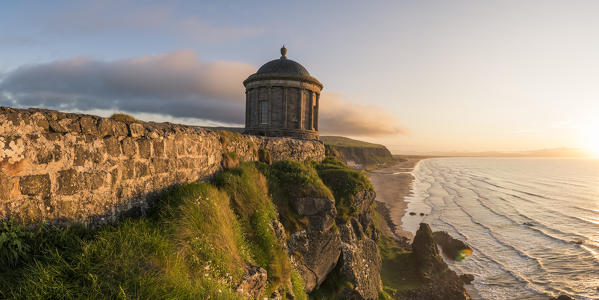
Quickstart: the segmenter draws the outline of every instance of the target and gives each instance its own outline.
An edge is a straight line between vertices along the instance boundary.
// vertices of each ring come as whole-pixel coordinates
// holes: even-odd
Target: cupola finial
[[[286,58],[287,49],[286,49],[285,45],[283,45],[280,50],[281,56],[282,54],[281,58],[283,58],[281,59]]]

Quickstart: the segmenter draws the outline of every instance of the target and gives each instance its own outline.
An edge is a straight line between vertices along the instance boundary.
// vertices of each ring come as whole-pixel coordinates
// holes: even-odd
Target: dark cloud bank
[[[106,62],[87,58],[76,58],[48,63],[23,66],[5,74],[0,79],[0,105],[7,106],[34,107],[68,110],[92,110],[97,109],[121,111],[136,113],[154,113],[179,118],[195,118],[226,123],[243,124],[245,104],[244,89],[242,81],[256,70],[255,66],[237,62],[220,61],[206,62],[201,60],[195,51],[183,50],[165,54]],[[342,100],[338,95],[324,91],[321,100],[321,131],[326,134],[337,134],[363,136],[389,135],[402,133],[394,116],[376,107],[356,104]]]

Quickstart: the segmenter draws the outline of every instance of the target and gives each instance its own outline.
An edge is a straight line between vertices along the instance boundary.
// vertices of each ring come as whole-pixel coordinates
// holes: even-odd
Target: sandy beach
[[[402,229],[402,218],[405,213],[407,205],[404,200],[411,192],[411,188],[414,178],[411,173],[413,169],[420,160],[425,159],[430,157],[416,156],[405,157],[406,160],[398,163],[391,167],[367,172],[370,180],[374,187],[376,194],[376,200],[385,203],[389,211],[392,222],[395,224],[395,233],[410,239],[413,237],[411,233]]]

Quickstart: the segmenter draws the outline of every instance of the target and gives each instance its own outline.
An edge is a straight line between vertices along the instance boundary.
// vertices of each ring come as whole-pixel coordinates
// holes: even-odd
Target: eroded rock
[[[458,300],[471,299],[463,288],[464,283],[457,274],[448,267],[439,254],[439,251],[433,237],[432,230],[428,224],[421,223],[419,228],[414,238],[412,246],[412,257],[416,262],[418,274],[424,283],[423,286],[409,293],[409,299],[453,300]]]
[[[353,289],[345,289],[341,296],[346,299],[377,299],[381,283],[380,273],[381,271],[381,260],[376,242],[368,237],[362,234],[361,238],[357,234],[352,223],[356,224],[361,227],[360,223],[354,222],[350,222],[340,227],[342,239],[342,254],[339,261],[338,275],[352,283]],[[360,228],[359,232],[364,232]]]
[[[251,298],[256,299],[260,297],[263,293],[266,287],[267,283],[267,271],[259,266],[249,265],[246,269],[241,282],[237,287],[236,291],[241,294]]]
[[[291,234],[287,243],[292,263],[303,278],[305,285],[304,290],[309,293],[318,285],[323,282],[328,274],[333,270],[339,258],[341,251],[341,243],[339,233],[331,228],[322,231],[302,230]]]
[[[454,238],[445,231],[438,231],[433,233],[433,239],[441,248],[446,257],[452,260],[460,259],[460,251],[465,250],[472,250],[469,246],[462,241]]]
[[[461,273],[460,278],[465,284],[471,284],[474,280],[474,276],[471,274],[462,274]]]

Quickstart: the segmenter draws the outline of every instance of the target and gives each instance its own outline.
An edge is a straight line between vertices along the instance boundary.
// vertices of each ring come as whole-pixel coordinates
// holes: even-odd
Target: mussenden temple
[[[256,73],[249,76],[243,83],[246,89],[246,100],[245,133],[263,136],[283,136],[307,139],[319,139],[318,124],[319,100],[323,85],[300,64],[286,57],[287,49],[283,46],[281,50],[281,57],[264,64]]]

